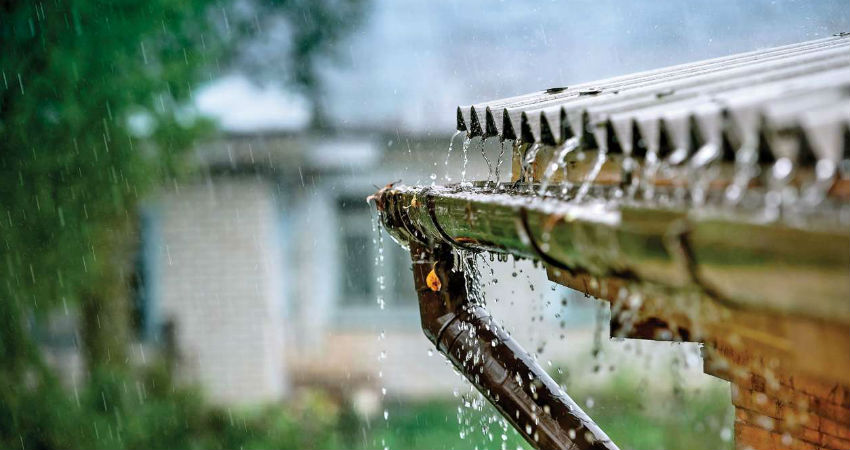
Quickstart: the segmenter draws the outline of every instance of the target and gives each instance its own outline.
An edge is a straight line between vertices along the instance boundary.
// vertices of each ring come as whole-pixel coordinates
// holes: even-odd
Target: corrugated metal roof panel
[[[629,153],[638,138],[650,150],[659,148],[661,138],[670,139],[676,148],[694,152],[693,142],[710,142],[725,138],[737,145],[761,137],[777,156],[796,157],[799,139],[806,138],[817,158],[839,159],[843,143],[840,137],[850,121],[848,109],[840,106],[850,101],[850,35],[843,33],[833,37],[644,72],[467,106],[458,107],[457,128],[471,136],[495,137],[556,145],[575,135],[582,137],[585,146]],[[835,137],[821,139],[820,133]]]

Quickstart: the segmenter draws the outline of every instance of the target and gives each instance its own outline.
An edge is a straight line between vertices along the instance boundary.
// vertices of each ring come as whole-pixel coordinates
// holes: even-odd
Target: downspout
[[[398,204],[391,183],[366,200],[374,200],[383,225],[391,237],[410,250],[415,287],[418,295],[422,328],[425,335],[502,415],[530,445],[537,449],[578,450],[618,450],[617,446],[508,333],[499,326],[483,306],[469,300],[463,272],[455,270],[451,246],[428,238],[416,227],[412,225],[408,214],[411,209]]]
[[[426,336],[513,426],[524,439],[536,449],[617,449],[616,445],[521,346],[497,324],[483,306],[471,302],[468,297],[463,272],[453,270],[454,259],[450,248],[445,245],[428,246],[412,240],[409,244],[413,267],[414,280],[418,295],[422,328]]]

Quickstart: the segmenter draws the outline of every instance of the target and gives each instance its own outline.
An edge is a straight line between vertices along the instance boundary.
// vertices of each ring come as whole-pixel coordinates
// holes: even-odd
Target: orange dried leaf
[[[439,278],[434,269],[432,269],[428,274],[426,278],[426,283],[432,291],[437,292],[441,289],[442,284]]]

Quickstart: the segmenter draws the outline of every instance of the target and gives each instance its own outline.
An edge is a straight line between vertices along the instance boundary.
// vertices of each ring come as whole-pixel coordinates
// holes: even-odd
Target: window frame
[[[409,273],[410,281],[406,283],[400,279],[406,272],[397,270],[394,265],[408,260],[407,272],[410,268],[407,251],[396,244],[385,232],[381,233],[384,256],[380,274],[375,264],[378,248],[373,242],[376,235],[373,226],[375,210],[362,201],[368,194],[345,193],[334,197],[334,207],[339,233],[336,242],[340,264],[333,321],[336,329],[373,329],[377,326],[383,328],[408,328],[419,324],[419,310],[412,279],[412,272]],[[345,254],[347,249],[345,239],[356,234],[367,236],[366,256],[357,257],[358,262],[368,261],[373,267],[369,272],[370,294],[365,298],[350,299],[351,292],[347,292],[348,271],[353,263]],[[385,306],[383,310],[378,306],[377,299],[379,284],[376,277],[383,274],[385,285],[384,294]],[[364,203],[363,208],[356,207],[360,202]]]

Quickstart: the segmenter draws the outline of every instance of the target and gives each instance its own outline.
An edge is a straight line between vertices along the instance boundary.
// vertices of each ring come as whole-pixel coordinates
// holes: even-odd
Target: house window
[[[344,268],[343,272],[345,276],[343,294],[344,298],[355,304],[364,304],[371,298],[375,297],[374,288],[372,279],[376,276],[374,267],[366,262],[373,259],[372,243],[368,234],[360,232],[350,232],[343,235],[343,260]],[[368,255],[370,258],[357,263],[357,255]]]
[[[133,330],[141,341],[150,341],[158,338],[159,331],[157,321],[157,300],[159,276],[157,265],[157,248],[160,239],[159,216],[155,208],[143,207],[140,212],[139,232],[140,236],[140,244],[134,259],[134,266],[129,280],[131,293],[130,317]]]
[[[338,304],[345,314],[356,314],[357,310],[373,314],[377,309],[377,299],[380,285],[379,276],[383,276],[384,284],[383,296],[386,309],[418,311],[412,276],[409,253],[385,235],[383,240],[384,260],[382,265],[375,265],[378,248],[374,241],[377,236],[372,224],[372,212],[361,196],[348,198],[339,198],[337,207],[340,231],[339,245],[341,261],[339,299]]]

